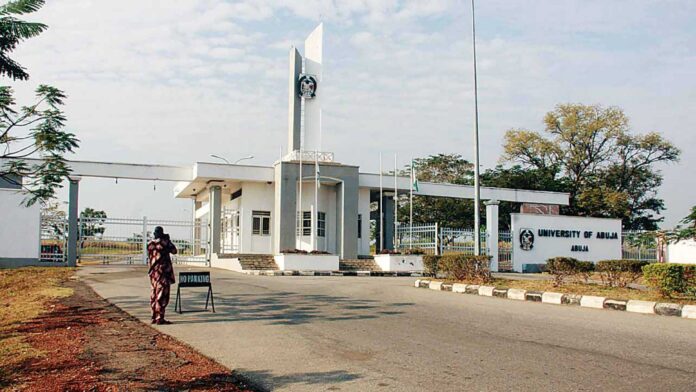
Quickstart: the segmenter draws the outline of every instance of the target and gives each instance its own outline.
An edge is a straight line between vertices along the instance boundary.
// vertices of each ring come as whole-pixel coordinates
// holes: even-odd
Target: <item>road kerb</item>
[[[466,289],[467,285],[466,284],[456,283],[454,285],[453,283],[452,291],[456,293],[466,293]]]
[[[478,295],[483,296],[489,296],[489,297],[493,296],[493,290],[496,288],[493,286],[479,286],[478,289]]]
[[[563,293],[549,292],[544,292],[542,295],[542,303],[555,304],[559,305],[563,304],[564,295]]]
[[[686,318],[692,319],[696,319],[696,305],[683,305],[681,313],[681,317]]]
[[[655,308],[656,302],[651,301],[633,300],[628,300],[626,307],[626,311],[635,313],[648,314],[655,314]]]
[[[429,289],[434,290],[440,291],[442,286],[442,282],[432,282],[432,280],[429,284]]]
[[[528,291],[521,289],[512,288],[507,290],[507,298],[510,299],[516,300],[520,300],[524,301],[526,298],[526,292]]]
[[[602,309],[604,308],[604,302],[606,299],[605,297],[593,296],[582,296],[581,300],[580,301],[580,306],[583,307]]]

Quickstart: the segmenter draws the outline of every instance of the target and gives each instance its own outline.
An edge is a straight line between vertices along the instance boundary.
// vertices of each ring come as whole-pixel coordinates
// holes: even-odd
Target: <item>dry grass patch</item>
[[[55,299],[72,295],[72,290],[59,286],[74,273],[74,269],[50,267],[32,267],[9,270],[0,270],[0,368],[10,367],[27,359],[41,356],[41,352],[32,348],[25,340],[23,336],[13,332],[19,324],[33,319],[47,310],[47,302]],[[2,375],[0,369],[0,380]]]

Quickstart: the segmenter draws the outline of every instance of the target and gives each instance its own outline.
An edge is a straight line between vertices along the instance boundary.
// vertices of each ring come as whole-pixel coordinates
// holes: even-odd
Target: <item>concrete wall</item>
[[[667,262],[671,263],[692,264],[696,264],[696,240],[691,239],[689,240],[683,240],[676,243],[667,245],[666,260]]]
[[[255,253],[272,254],[272,236],[276,234],[273,232],[274,209],[274,188],[273,184],[248,182],[242,184],[241,208],[242,214],[241,218],[242,236],[242,250],[246,253]],[[271,211],[271,235],[256,235],[252,234],[253,222],[253,211]]]
[[[36,261],[39,259],[40,247],[40,205],[37,203],[30,207],[24,207],[20,205],[25,196],[16,190],[0,188],[0,260],[13,260]]]
[[[319,196],[319,211],[326,213],[326,224],[325,237],[317,237],[317,249],[327,251],[331,253],[336,253],[336,208],[336,186],[325,184],[320,187]],[[304,183],[302,189],[302,211],[310,211],[315,203],[315,183]],[[301,238],[301,249],[309,251],[313,250],[312,245],[312,235],[303,236]]]
[[[349,166],[333,164],[321,164],[321,176],[326,181],[335,180],[335,207],[334,211],[326,211],[329,216],[333,214],[336,220],[335,227],[335,239],[336,253],[345,258],[356,258],[358,253],[357,234],[358,192],[358,168],[354,166]],[[297,246],[295,237],[296,221],[297,187],[299,175],[299,164],[295,162],[283,162],[277,164],[275,168],[275,209],[277,218],[273,223],[275,232],[279,234],[274,240],[273,250],[277,253],[283,249],[293,248]],[[314,175],[314,165],[303,165],[303,177],[310,178]],[[313,185],[309,184],[309,192],[303,192],[303,206],[305,202],[305,193],[309,195],[308,201],[313,197]],[[343,216],[346,220],[346,224],[343,224]]]
[[[522,272],[522,264],[544,264],[548,258],[560,256],[572,257],[584,261],[597,261],[609,259],[620,259],[622,255],[621,240],[621,220],[615,219],[592,218],[568,216],[528,214],[511,214],[513,249],[513,267],[515,271]],[[524,246],[523,242],[520,237],[523,231],[531,232],[533,239],[531,246]],[[602,233],[609,233],[616,234],[618,238],[601,238]],[[545,235],[540,230],[548,230],[553,231],[553,236]],[[573,232],[573,236],[567,238],[561,234]],[[558,230],[561,236],[556,236]],[[573,247],[580,248],[573,251]]]

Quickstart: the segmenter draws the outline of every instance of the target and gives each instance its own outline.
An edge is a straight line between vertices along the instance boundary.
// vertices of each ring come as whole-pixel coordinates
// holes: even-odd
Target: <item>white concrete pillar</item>
[[[79,210],[78,206],[79,184],[81,177],[75,176],[71,176],[69,179],[69,194],[68,217],[68,228],[67,261],[68,267],[76,267],[78,244],[78,216]]]
[[[209,201],[210,205],[210,240],[211,254],[217,254],[221,251],[220,247],[221,239],[221,198],[222,194],[220,185],[215,185],[210,187],[210,197]]]
[[[486,242],[488,250],[488,254],[491,258],[490,268],[492,272],[498,272],[499,251],[498,247],[499,241],[499,229],[498,225],[499,207],[499,202],[496,200],[490,200],[485,202],[486,208]]]

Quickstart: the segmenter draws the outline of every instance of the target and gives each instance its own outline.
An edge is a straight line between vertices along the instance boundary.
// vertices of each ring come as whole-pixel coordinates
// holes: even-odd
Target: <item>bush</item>
[[[445,254],[439,259],[438,268],[439,272],[444,273],[447,279],[462,280],[472,281],[482,283],[491,281],[490,264],[490,256],[478,256],[458,254]]]
[[[577,274],[579,270],[581,262],[574,258],[568,257],[555,257],[547,260],[546,267],[547,271],[554,276],[554,286],[558,287],[564,284],[568,278]]]
[[[280,251],[280,253],[285,254],[307,254],[309,253],[305,250],[295,249],[285,249]]]
[[[607,260],[599,261],[596,266],[596,271],[599,272],[603,283],[611,287],[626,287],[628,284],[633,283],[642,275],[642,268],[648,263],[645,261],[624,259],[622,260]]]
[[[655,263],[643,266],[644,280],[648,286],[659,291],[662,296],[669,297],[677,295],[684,295],[692,297],[696,297],[696,265],[692,265],[665,263]]]
[[[330,253],[331,252],[318,250],[313,250],[308,254],[315,255],[329,255]]]
[[[438,267],[441,256],[433,255],[424,255],[423,258],[424,272],[423,272],[425,276],[429,276],[436,277],[438,272]]]
[[[419,248],[409,248],[404,250],[403,254],[408,255],[424,255],[425,253],[425,251],[423,249]]]
[[[397,250],[388,249],[384,248],[386,249],[382,249],[379,254],[397,255],[402,254]]]
[[[576,273],[577,277],[582,279],[583,283],[588,283],[591,276],[595,270],[595,264],[590,261],[578,261],[577,264]]]

